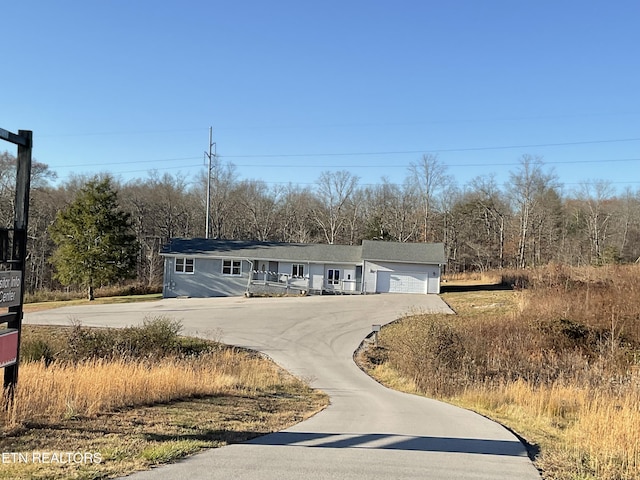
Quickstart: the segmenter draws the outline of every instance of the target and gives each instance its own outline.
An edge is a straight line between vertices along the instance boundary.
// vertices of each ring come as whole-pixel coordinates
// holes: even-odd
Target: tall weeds
[[[385,375],[392,369],[423,393],[443,398],[452,398],[484,412],[513,419],[533,432],[547,432],[537,440],[545,446],[539,461],[549,478],[584,478],[623,479],[640,478],[640,306],[640,266],[616,266],[580,268],[553,265],[545,268],[502,273],[502,281],[517,288],[505,295],[512,304],[506,313],[466,305],[458,293],[446,298],[458,312],[457,316],[415,316],[406,318],[382,330],[380,340]]]
[[[118,330],[86,328],[78,324],[54,334],[49,330],[40,334],[28,331],[23,342],[20,378],[12,400],[6,391],[3,397],[4,408],[0,413],[0,422],[6,429],[28,424],[54,424],[67,418],[92,416],[131,406],[147,405],[192,397],[234,393],[242,395],[255,391],[299,385],[299,380],[284,375],[273,363],[265,361],[253,353],[223,346],[210,341],[179,337],[180,323],[164,316],[145,320],[142,326]]]
[[[120,408],[164,402],[190,397],[233,393],[245,394],[252,390],[261,390],[282,382],[281,375],[273,364],[266,366],[259,358],[247,356],[244,352],[228,349],[203,355],[196,359],[169,358],[154,363],[117,359],[96,359],[84,360],[76,364],[60,362],[47,366],[44,361],[24,364],[21,369],[21,380],[16,388],[14,400],[10,402],[3,419],[4,425],[15,426],[27,423],[46,424],[54,423],[64,418],[93,416],[100,413],[111,412]]]

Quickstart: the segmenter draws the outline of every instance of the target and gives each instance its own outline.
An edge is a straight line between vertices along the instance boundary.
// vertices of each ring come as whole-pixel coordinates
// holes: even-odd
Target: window
[[[224,275],[232,275],[237,276],[241,275],[241,260],[223,260],[222,273]]]
[[[302,264],[293,264],[292,267],[292,277],[304,277],[304,265]]]
[[[194,259],[192,258],[176,257],[175,262],[175,272],[178,273],[190,273],[190,274],[194,273]]]
[[[336,269],[331,269],[327,270],[327,284],[330,285],[339,285],[340,281],[340,270]]]

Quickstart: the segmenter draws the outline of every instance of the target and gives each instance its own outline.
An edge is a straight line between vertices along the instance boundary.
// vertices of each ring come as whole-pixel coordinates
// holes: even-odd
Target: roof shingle
[[[445,264],[444,247],[442,243],[407,243],[364,240],[362,246],[268,242],[233,240],[224,240],[193,238],[174,238],[161,249],[160,255],[177,255],[244,258],[249,260],[260,259],[278,261],[320,262],[329,263],[357,263],[363,260],[431,264]]]

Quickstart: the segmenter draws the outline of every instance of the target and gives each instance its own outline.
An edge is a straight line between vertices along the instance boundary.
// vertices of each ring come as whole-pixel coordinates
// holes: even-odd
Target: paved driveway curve
[[[30,323],[68,323],[73,317],[88,326],[125,326],[139,323],[147,316],[168,315],[183,321],[184,333],[220,337],[226,343],[253,348],[267,354],[282,366],[330,395],[331,405],[321,413],[288,429],[243,443],[206,451],[177,463],[126,477],[134,480],[191,479],[373,479],[539,479],[539,474],[527,457],[525,448],[513,435],[501,426],[474,413],[429,399],[397,392],[381,386],[359,370],[351,355],[374,324],[385,324],[410,311],[445,312],[450,310],[439,297],[431,295],[371,295],[291,298],[257,298],[169,299],[148,303],[70,307],[27,314],[24,319]]]

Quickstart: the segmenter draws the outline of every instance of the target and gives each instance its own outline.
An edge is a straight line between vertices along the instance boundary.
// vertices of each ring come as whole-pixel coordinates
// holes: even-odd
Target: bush
[[[465,347],[462,339],[454,324],[454,319],[444,315],[422,315],[404,320],[383,329],[383,341],[385,345],[389,345],[388,358],[390,363],[405,376],[412,379],[419,389],[430,395],[448,395],[454,391],[460,380],[460,370],[465,354]]]
[[[169,357],[198,357],[221,348],[214,342],[202,339],[181,337],[179,334],[182,328],[181,322],[164,316],[152,318],[146,318],[141,326],[135,326],[119,329],[86,328],[77,321],[69,328],[57,329],[55,336],[49,329],[45,335],[34,333],[31,328],[25,332],[21,347],[21,360],[28,362],[44,360],[47,365],[55,361],[74,364],[89,360],[106,359],[157,361]]]
[[[111,358],[113,351],[113,333],[107,330],[85,328],[79,323],[74,323],[72,329],[67,338],[67,347],[60,352],[60,359],[76,363],[86,359],[101,358]]]
[[[44,361],[45,365],[51,364],[54,360],[55,354],[52,346],[45,339],[39,338],[31,339],[27,338],[22,340],[20,350],[20,362],[35,362]]]
[[[164,316],[153,318],[145,318],[141,327],[130,327],[120,330],[114,331],[115,338],[114,348],[114,352],[123,357],[140,358],[161,358],[169,354],[178,354],[180,349],[179,333],[182,328],[181,322],[169,318]]]
[[[486,315],[479,311],[470,311],[456,318],[437,315],[419,315],[410,317],[384,328],[381,334],[381,346],[387,349],[389,365],[417,384],[418,388],[431,395],[452,395],[462,392],[467,386],[482,383],[497,385],[523,379],[534,385],[551,385],[555,382],[572,382],[591,388],[613,389],[629,381],[630,373],[637,368],[640,349],[640,285],[637,281],[639,270],[638,266],[621,266],[574,268],[553,266],[522,271],[517,274],[508,273],[506,277],[530,288],[516,294],[520,304],[510,314]]]

